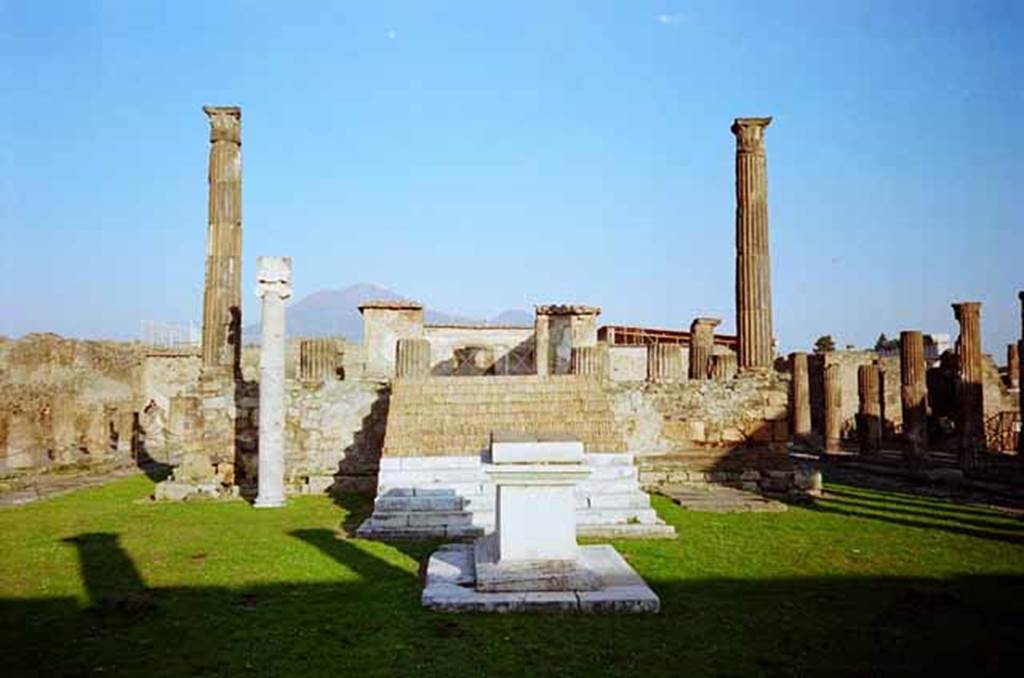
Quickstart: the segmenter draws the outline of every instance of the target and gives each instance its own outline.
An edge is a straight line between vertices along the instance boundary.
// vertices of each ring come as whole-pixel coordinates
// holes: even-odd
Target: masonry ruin
[[[0,473],[30,472],[58,466],[133,463],[168,467],[172,476],[157,486],[157,499],[262,495],[268,469],[279,463],[280,492],[268,486],[267,503],[276,504],[292,493],[374,492],[374,511],[358,532],[371,537],[475,537],[494,529],[494,485],[484,470],[493,435],[568,435],[581,442],[589,475],[576,490],[576,522],[582,535],[657,536],[672,534],[651,508],[647,491],[680,484],[721,483],[752,491],[798,496],[819,488],[811,469],[795,452],[861,454],[921,471],[944,463],[976,476],[1006,475],[1021,445],[1019,343],[1008,347],[1005,373],[981,349],[981,305],[970,301],[953,305],[961,337],[949,351],[916,329],[901,332],[899,351],[839,351],[778,357],[773,338],[765,137],[771,118],[735,119],[736,336],[717,333],[719,317],[680,318],[679,329],[600,325],[600,307],[573,303],[537,304],[532,326],[484,326],[427,323],[422,304],[409,300],[368,301],[360,306],[364,330],[360,344],[337,337],[284,337],[273,353],[243,344],[241,330],[242,211],[241,109],[209,106],[209,215],[200,348],[160,349],[130,343],[74,341],[47,334],[0,342]],[[273,313],[287,314],[280,291],[263,298]]]

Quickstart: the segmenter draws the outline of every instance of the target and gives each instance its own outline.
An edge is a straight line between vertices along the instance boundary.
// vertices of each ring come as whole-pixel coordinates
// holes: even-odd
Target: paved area
[[[788,510],[786,504],[763,496],[759,494],[721,485],[704,484],[700,485],[674,485],[661,487],[657,490],[687,510],[702,512],[723,513],[756,512],[780,512]]]
[[[142,473],[143,469],[133,466],[101,470],[95,469],[85,469],[73,472],[55,472],[28,476],[8,478],[0,481],[0,508],[23,505],[44,499],[69,493],[81,489],[100,486],[121,478]]]

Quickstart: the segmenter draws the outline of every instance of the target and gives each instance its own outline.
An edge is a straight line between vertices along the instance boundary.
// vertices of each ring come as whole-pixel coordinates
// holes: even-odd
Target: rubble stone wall
[[[140,366],[144,350],[136,343],[66,339],[54,334],[31,334],[17,340],[0,338],[0,474],[72,464],[96,464],[130,459],[139,403]]]

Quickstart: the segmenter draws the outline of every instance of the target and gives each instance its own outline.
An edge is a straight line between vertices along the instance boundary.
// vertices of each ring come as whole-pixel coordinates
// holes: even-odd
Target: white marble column
[[[253,505],[257,507],[279,507],[285,505],[284,482],[285,461],[284,448],[285,410],[285,301],[292,294],[291,281],[292,266],[290,257],[257,257],[257,294],[262,300],[259,409],[258,495]]]

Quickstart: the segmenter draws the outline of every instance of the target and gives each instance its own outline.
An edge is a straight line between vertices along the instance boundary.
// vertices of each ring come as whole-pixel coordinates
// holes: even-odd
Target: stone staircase
[[[398,380],[394,382],[383,452],[383,456],[454,456],[485,453],[489,448],[491,433],[497,431],[512,433],[551,433],[568,434],[582,441],[587,452],[625,452],[625,443],[615,424],[609,401],[598,380],[565,376],[437,377],[419,380]]]
[[[492,433],[501,432],[542,436],[549,434],[569,435],[582,441],[591,476],[577,487],[577,525],[580,536],[666,537],[674,535],[674,528],[663,523],[652,509],[648,495],[640,489],[638,472],[616,427],[607,397],[597,381],[576,377],[509,376],[505,377],[439,377],[420,380],[397,380],[393,387],[374,512],[357,531],[360,536],[379,538],[472,538],[494,529],[495,487],[485,473]]]

